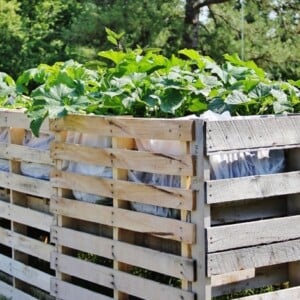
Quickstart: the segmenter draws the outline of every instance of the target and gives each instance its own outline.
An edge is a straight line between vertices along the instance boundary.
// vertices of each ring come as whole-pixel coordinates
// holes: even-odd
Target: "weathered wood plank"
[[[0,172],[0,183],[1,187],[10,189],[27,194],[29,194],[40,197],[50,198],[52,191],[51,185],[49,181],[33,178],[17,174],[2,172]]]
[[[14,288],[14,287],[9,285],[5,283],[0,281],[0,294],[4,296],[11,300],[21,300],[19,299],[26,300],[36,300],[36,298],[29,295],[19,290]]]
[[[161,139],[168,140],[191,141],[193,140],[193,120],[165,119],[118,117],[83,115],[69,115],[63,118],[55,119],[50,120],[50,129],[54,131],[64,131],[62,130],[100,134],[104,136],[124,137],[128,137],[146,139]]]
[[[192,282],[192,290],[196,293],[198,298],[202,300],[211,300],[211,280],[207,277],[206,272],[207,259],[206,256],[206,228],[211,226],[211,215],[210,206],[205,202],[206,194],[205,182],[210,176],[210,169],[208,163],[207,157],[204,156],[204,148],[205,146],[203,120],[198,120],[195,124],[195,143],[191,147],[190,151],[193,151],[196,156],[196,173],[198,181],[198,188],[195,192],[196,202],[196,206],[195,210],[191,212],[191,222],[196,225],[196,242],[191,247],[192,256],[196,261],[195,269],[197,276],[196,281]]]
[[[300,288],[299,286],[297,287],[286,289],[284,289],[272,292],[256,295],[239,298],[235,298],[238,300],[271,300],[290,299],[300,299]]]
[[[192,292],[186,291],[156,282],[120,271],[78,259],[57,253],[53,253],[52,258],[53,265],[58,271],[101,285],[132,295],[142,298],[152,300],[163,299],[194,300],[194,295]]]
[[[37,228],[50,233],[50,227],[53,221],[53,216],[44,213],[38,212],[28,208],[12,204],[0,200],[0,217],[16,222],[30,226],[34,228]]]
[[[225,225],[209,228],[207,230],[207,239],[208,243],[207,248],[208,253],[230,249],[277,242],[300,238],[300,214],[295,216],[269,219],[243,223],[239,223],[230,225]]]
[[[235,271],[233,272],[216,275],[211,276],[211,283],[212,287],[214,287],[226,285],[242,281],[255,277],[255,269],[253,268],[251,269],[247,269],[239,271]]]
[[[53,242],[59,245],[104,257],[125,263],[154,271],[171,276],[192,281],[195,279],[194,270],[194,261],[191,259],[157,251],[118,241],[65,228],[61,228],[56,226],[51,229],[52,234],[51,235]]]
[[[295,240],[282,242],[266,245],[251,247],[208,254],[207,261],[207,268],[208,276],[216,275],[252,268],[256,268],[271,265],[285,263],[298,260],[300,256],[300,238]]]
[[[247,199],[260,198],[298,193],[300,192],[300,171],[290,172],[277,174],[263,175],[227,179],[207,181],[207,201],[209,204]]]
[[[20,161],[24,161],[36,163],[41,163],[45,164],[52,165],[54,164],[52,159],[50,159],[50,151],[42,150],[21,145],[11,144],[0,144],[0,154],[1,158],[15,160]]]
[[[250,149],[267,148],[286,147],[291,146],[295,147],[300,145],[300,118],[299,114],[294,116],[279,116],[247,118],[234,118],[230,120],[218,121],[209,121],[206,123],[207,133],[207,153],[211,154],[215,152],[232,150],[236,151]]]
[[[52,278],[51,281],[51,294],[57,298],[55,299],[68,300],[82,299],[97,300],[111,300],[112,298],[83,288],[67,282],[62,281],[57,278]]]
[[[34,268],[12,259],[8,257],[1,254],[0,255],[0,269],[6,273],[10,274],[14,277],[19,279],[31,285],[39,288],[45,291],[50,292],[50,281],[51,275],[48,274]]]
[[[34,239],[18,233],[0,227],[0,243],[4,245],[15,249],[22,252],[38,258],[42,259],[46,261],[50,261],[50,253],[54,250],[54,246]]]
[[[22,128],[30,130],[30,123],[31,121],[27,116],[23,109],[7,109],[1,108],[0,111],[0,127],[9,127]],[[48,132],[49,130],[49,126],[48,119],[46,119],[43,123],[41,129],[42,132]]]
[[[123,200],[134,201],[141,203],[149,204],[171,208],[180,209],[192,210],[194,206],[193,191],[184,189],[160,186],[148,185],[140,183],[131,182],[120,180],[100,178],[68,172],[57,172],[51,179],[51,183],[53,187],[56,187],[68,189],[75,189],[79,191],[99,195],[110,198],[116,197]]]
[[[54,143],[51,147],[51,155],[53,159],[69,160],[79,162],[83,162],[88,164],[104,166],[132,170],[162,174],[185,176],[193,176],[193,160],[191,155],[172,156],[161,153],[153,153],[142,151],[138,151],[122,149],[94,148],[76,144]],[[0,155],[1,153],[1,147],[0,149]]]
[[[192,244],[195,240],[195,228],[194,224],[188,223],[173,219],[160,217],[123,209],[93,204],[63,198],[52,199],[50,203],[50,209],[54,214],[68,217],[102,224],[121,228],[129,230],[151,234],[162,238],[180,241]]]

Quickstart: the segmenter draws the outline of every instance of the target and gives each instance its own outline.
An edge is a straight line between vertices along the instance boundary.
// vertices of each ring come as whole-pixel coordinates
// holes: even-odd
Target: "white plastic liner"
[[[48,180],[49,180],[52,167],[50,165],[30,162],[22,161],[21,164],[20,169],[21,167],[21,172],[23,175],[39,179]],[[50,148],[50,144],[53,139],[54,139],[54,135],[50,134],[46,134],[40,133],[39,137],[35,137],[32,133],[31,131],[27,130],[26,129],[22,145],[41,150],[48,151]]]
[[[91,147],[102,148],[111,148],[112,144],[112,140],[111,137],[99,136],[99,135],[83,133],[72,132],[68,132],[67,137],[67,143],[79,144]],[[89,164],[70,161],[66,169],[67,171],[81,174],[105,178],[112,178],[112,169],[109,167]],[[107,204],[111,203],[111,199],[98,195],[91,194],[78,191],[75,188],[72,192],[75,198],[75,199],[91,203],[96,203]]]

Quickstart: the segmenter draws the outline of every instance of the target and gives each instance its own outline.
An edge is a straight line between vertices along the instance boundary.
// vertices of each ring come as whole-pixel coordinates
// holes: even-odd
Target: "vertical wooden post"
[[[53,215],[54,215],[53,220],[53,225],[56,226],[60,227],[64,227],[69,221],[65,216],[59,215],[54,211],[52,211]],[[51,265],[52,267],[55,271],[55,275],[57,279],[62,280],[66,280],[70,279],[70,276],[62,273],[57,270],[58,268],[57,263],[56,261],[52,261],[53,258],[51,258]],[[53,188],[53,195],[50,200],[50,211],[51,209],[51,202],[54,201],[59,201],[59,198],[65,196],[65,192],[66,193],[63,189],[59,188]],[[64,142],[66,138],[66,132],[55,132],[55,141],[61,143],[59,142]],[[61,160],[55,160],[55,168],[54,172],[57,171],[61,171],[63,167],[63,161]],[[62,254],[66,252],[66,251],[63,246],[62,246],[58,244],[54,241],[55,245],[55,251],[60,254]],[[55,283],[51,285],[51,294],[55,296],[56,296],[56,288]],[[52,230],[51,228],[51,232],[52,234]]]
[[[133,145],[133,140],[126,138],[122,138],[112,137],[112,148],[132,149]],[[128,241],[133,237],[126,233],[121,229],[117,227],[113,227],[113,239],[117,241]],[[128,170],[120,169],[113,167],[113,179],[116,180],[123,180],[121,179],[127,180]],[[117,198],[113,198],[113,208],[127,208],[129,204],[128,202]],[[117,286],[114,290],[114,299],[119,300],[125,300],[129,299],[129,296],[117,290]],[[118,261],[114,260],[113,262],[114,270],[120,270],[127,271],[129,266]],[[113,159],[111,162],[112,166],[114,165]],[[112,250],[113,257],[114,257],[113,248]]]
[[[181,256],[184,257],[188,257],[190,258],[192,256],[191,251],[191,244],[181,243]],[[189,189],[191,185],[191,177],[185,176],[181,176],[181,188]],[[191,220],[191,211],[181,210],[180,215],[181,220],[185,222],[190,222]],[[188,154],[190,151],[189,143],[185,142],[187,143],[182,142],[181,145],[181,154]],[[185,280],[181,280],[181,288],[187,290],[191,290],[192,286],[191,287],[191,282]]]
[[[192,186],[195,190],[196,206],[191,215],[191,220],[196,226],[196,243],[192,247],[192,257],[196,262],[196,280],[192,285],[192,289],[196,294],[198,300],[211,300],[211,279],[207,277],[206,266],[207,266],[206,257],[206,250],[207,246],[206,235],[206,230],[210,225],[211,222],[210,217],[210,206],[206,202],[206,196],[205,183],[210,177],[210,170],[207,158],[205,154],[205,124],[203,120],[195,120],[195,140],[191,150],[196,157],[196,176]]]
[[[300,150],[299,148],[295,148],[287,151],[287,165],[288,171],[300,170]],[[300,285],[300,260],[295,262],[289,263],[288,268],[290,285],[292,286],[296,286]],[[300,213],[300,194],[295,194],[297,195],[289,195],[287,200],[287,204],[288,214],[295,215],[299,215]]]
[[[9,132],[8,141],[9,144],[16,144],[21,145],[23,141],[24,135],[24,129],[10,128]],[[10,201],[11,205],[18,205],[27,206],[27,200],[26,195],[23,195],[15,191],[10,190]],[[19,261],[23,263],[28,264],[28,255],[25,254],[18,251],[12,247],[12,259],[15,261]],[[15,232],[27,235],[27,226],[16,222],[11,219],[11,228],[12,232]],[[9,173],[19,174],[21,173],[20,168],[20,162],[18,161],[10,160],[9,165]],[[21,288],[25,285],[15,277],[13,277],[13,286],[16,288]]]

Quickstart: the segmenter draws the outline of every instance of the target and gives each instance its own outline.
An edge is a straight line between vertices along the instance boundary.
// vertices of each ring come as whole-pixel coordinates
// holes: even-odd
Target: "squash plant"
[[[200,114],[209,109],[220,113],[228,110],[233,115],[250,115],[291,113],[300,111],[300,81],[279,82],[270,80],[265,72],[252,61],[243,61],[236,55],[224,55],[225,62],[221,65],[192,49],[183,49],[169,58],[161,55],[157,49],[136,49],[100,51],[98,63],[84,65],[74,61],[58,62],[51,66],[43,64],[31,69],[27,70],[17,78],[16,83],[8,74],[0,73],[0,106],[21,106],[25,107],[30,118],[32,131],[38,136],[40,126],[46,117],[56,118],[64,116],[69,113],[76,113],[106,115],[128,115],[144,117],[178,117],[190,114]]]

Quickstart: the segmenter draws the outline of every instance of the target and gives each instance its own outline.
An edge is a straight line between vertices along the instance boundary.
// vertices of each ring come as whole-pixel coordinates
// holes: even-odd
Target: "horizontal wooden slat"
[[[145,248],[110,239],[81,232],[70,229],[57,227],[52,227],[51,234],[53,242],[57,245],[63,246],[104,257],[135,266],[136,266],[154,271],[171,276],[192,281],[194,280],[194,264],[193,260],[185,257],[182,257]]]
[[[234,271],[242,270],[250,268],[256,268],[264,266],[272,265],[294,261],[298,260],[300,256],[300,239],[259,246],[226,251],[227,252],[220,252],[216,253],[208,254],[207,261],[207,268],[208,276],[222,274]]]
[[[185,176],[193,176],[193,158],[189,155],[173,156],[160,153],[153,153],[141,151],[137,151],[122,149],[93,148],[75,144],[53,143],[51,147],[51,155],[53,159],[68,160],[90,164],[117,168],[162,174]]]
[[[0,127],[10,127],[19,128],[30,129],[30,124],[31,120],[29,119],[24,111],[25,110],[17,109],[6,109],[0,108]],[[41,129],[41,131],[46,132],[50,131],[49,130],[49,123],[47,118],[43,123]]]
[[[283,241],[300,238],[300,214],[295,216],[269,219],[243,223],[239,223],[230,225],[225,225],[213,227],[207,229],[207,242],[208,240],[207,251],[210,252],[223,251],[223,250],[270,243]]]
[[[217,296],[226,295],[247,290],[275,285],[279,285],[289,280],[288,275],[288,268],[287,264],[280,264],[282,265],[277,265],[259,268],[255,269],[255,276],[251,278],[251,277],[247,279],[233,283],[226,284],[217,286],[212,286],[212,294],[215,298]],[[212,276],[212,284],[214,280]]]
[[[2,295],[6,297],[11,300],[21,300],[19,299],[26,300],[36,300],[36,298],[29,295],[1,281],[0,282],[0,295]]]
[[[42,150],[21,145],[11,144],[0,144],[0,154],[1,158],[20,161],[24,161],[36,163],[40,163],[45,164],[52,165],[54,164],[52,159],[50,159],[50,151]]]
[[[22,252],[38,258],[42,259],[46,261],[50,261],[50,253],[54,250],[54,246],[34,239],[12,231],[0,227],[0,244],[10,247]]]
[[[0,172],[0,185],[1,187],[10,189],[27,194],[28,194],[40,197],[50,198],[50,197],[52,193],[52,188],[50,182],[45,180],[42,180],[21,175],[17,174],[8,173],[4,172]]]
[[[128,137],[150,139],[178,140],[181,141],[193,141],[193,120],[163,119],[140,118],[99,116],[85,115],[69,115],[63,118],[50,120],[50,129],[54,131],[65,131],[63,130],[87,133],[93,133],[100,134],[104,136],[124,137]]]
[[[192,210],[194,206],[193,191],[184,189],[150,185],[126,181],[100,178],[68,172],[57,172],[51,179],[52,186],[67,189],[75,189],[78,191],[99,195],[110,198],[116,198],[124,200],[132,201],[166,207],[170,208]]]
[[[10,220],[36,228],[40,229],[47,232],[50,232],[50,227],[53,222],[53,216],[44,213],[38,212],[28,208],[11,204],[3,201],[0,201],[0,217]]]
[[[211,276],[211,284],[213,287],[225,285],[234,283],[249,279],[255,277],[255,268],[251,268],[253,269],[247,269],[239,271],[229,272],[231,273],[226,273],[218,275]]]
[[[91,291],[83,288],[67,282],[62,281],[57,278],[52,278],[51,281],[51,295],[55,296],[57,298],[55,299],[68,300],[80,299],[97,300],[110,300],[113,298]]]
[[[238,300],[271,300],[290,299],[300,299],[300,288],[299,286],[297,287],[290,288],[288,289],[284,289],[267,293],[256,295],[249,296],[240,298],[235,298]]]
[[[146,279],[99,265],[94,264],[90,262],[85,261],[54,252],[52,256],[52,266],[58,271],[73,276],[92,282],[135,296],[145,299],[153,300],[162,299],[194,300],[194,293],[186,291]]]
[[[45,291],[50,292],[50,281],[51,275],[48,274],[29,266],[22,263],[14,260],[8,257],[1,254],[0,255],[0,270],[1,270],[29,284],[39,288]]]
[[[68,217],[102,224],[121,228],[129,230],[151,234],[162,238],[180,241],[192,244],[195,240],[195,228],[194,224],[188,223],[173,219],[160,217],[118,208],[92,204],[64,198],[59,198],[55,199],[52,199],[50,205],[50,209],[54,214]]]
[[[300,193],[300,171],[296,171],[292,172],[275,174],[254,176],[217,180],[212,180],[207,182],[207,203],[211,204],[229,201],[248,199],[269,197],[273,196]]]
[[[295,147],[300,145],[300,115],[294,115],[296,116],[264,117],[246,118],[248,117],[221,121],[208,121],[206,124],[207,138],[206,136],[207,146],[207,154],[211,154],[215,152],[232,150],[236,151],[249,149],[285,147],[291,146]]]

